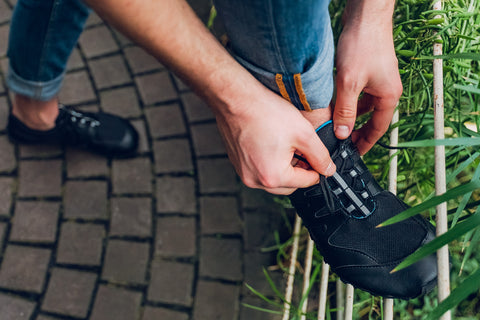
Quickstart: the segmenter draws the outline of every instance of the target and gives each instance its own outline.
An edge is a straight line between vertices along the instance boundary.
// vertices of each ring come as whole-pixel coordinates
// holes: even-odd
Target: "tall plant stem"
[[[434,113],[434,139],[444,139],[444,110],[443,87],[443,59],[433,59]],[[440,303],[450,294],[449,267],[449,259],[448,246],[445,246],[437,251],[438,275],[438,294]],[[446,192],[445,153],[445,146],[435,146],[435,186],[436,194],[440,195]],[[447,208],[447,203],[442,203],[436,207],[436,231],[438,236],[444,233],[448,230]],[[442,55],[442,43],[439,41],[434,43],[433,48],[433,52],[434,56]],[[433,10],[442,10],[442,1],[439,0],[433,4]],[[441,320],[451,320],[451,313],[448,312],[441,317]],[[442,18],[438,14],[435,18]]]
[[[286,289],[285,296],[284,311],[283,315],[282,320],[289,320],[291,302],[292,298],[294,278],[297,260],[299,240],[300,231],[302,222],[300,216],[296,215],[294,227],[292,251],[290,263]]]

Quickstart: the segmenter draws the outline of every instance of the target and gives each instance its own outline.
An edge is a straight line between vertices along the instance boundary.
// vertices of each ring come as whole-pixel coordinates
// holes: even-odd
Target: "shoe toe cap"
[[[96,146],[98,151],[108,155],[119,157],[127,157],[133,155],[138,148],[139,140],[138,134],[134,127],[126,120],[116,116],[108,114],[98,115],[101,126],[97,135]]]
[[[392,298],[407,299],[411,299],[427,293],[435,286],[437,277],[437,270],[436,255],[430,255],[410,266],[394,273],[390,273],[393,268],[399,263],[380,266],[361,266],[338,268],[337,273],[341,279],[359,288],[369,292],[375,295]]]

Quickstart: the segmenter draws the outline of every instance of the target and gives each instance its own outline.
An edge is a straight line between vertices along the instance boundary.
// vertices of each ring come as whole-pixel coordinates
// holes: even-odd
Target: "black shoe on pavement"
[[[128,121],[117,116],[105,113],[90,113],[77,111],[60,106],[59,114],[55,122],[56,124],[54,128],[46,131],[30,129],[17,118],[10,113],[7,127],[7,131],[10,139],[14,142],[29,144],[59,144],[83,148],[101,155],[116,157],[129,157],[134,155],[138,146],[138,134],[134,128]]]
[[[332,269],[342,281],[375,295],[392,298],[409,299],[429,292],[436,284],[437,272],[436,255],[431,255],[406,268],[394,273],[390,273],[402,260],[426,243],[434,239],[435,233],[433,226],[419,215],[386,227],[376,228],[378,224],[406,210],[408,206],[391,193],[382,189],[377,183],[361,159],[357,150],[350,138],[339,141],[335,136],[331,121],[318,131],[318,135],[328,149],[338,171],[331,177],[320,176],[320,183],[312,187],[296,190],[289,198],[302,219],[318,249]]]

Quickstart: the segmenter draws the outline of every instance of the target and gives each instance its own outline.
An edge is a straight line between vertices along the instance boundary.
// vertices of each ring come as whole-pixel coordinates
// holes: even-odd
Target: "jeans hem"
[[[19,76],[13,69],[11,65],[9,65],[6,81],[6,83],[10,90],[14,92],[31,98],[37,100],[43,101],[47,101],[51,99],[57,95],[61,88],[62,82],[64,78],[64,73],[57,77],[51,80],[42,82],[36,81],[27,80]]]
[[[325,47],[320,52],[311,68],[300,74],[301,84],[307,103],[312,110],[325,108],[329,106],[332,99],[334,88],[333,72],[334,56],[333,35],[330,31],[325,36]],[[281,92],[276,80],[276,74],[259,67],[235,55],[236,60],[243,66],[258,80],[269,89],[282,96]],[[292,96],[290,101],[300,110],[305,110],[304,106],[298,98]],[[295,75],[285,75],[292,77]]]

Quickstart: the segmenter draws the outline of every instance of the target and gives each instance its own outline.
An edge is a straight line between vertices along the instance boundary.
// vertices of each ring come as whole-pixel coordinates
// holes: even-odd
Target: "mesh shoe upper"
[[[416,216],[383,228],[375,228],[379,224],[409,207],[391,193],[382,189],[375,181],[362,160],[350,139],[340,141],[335,138],[332,124],[328,124],[319,131],[318,135],[328,148],[337,168],[336,174],[328,178],[321,176],[320,183],[309,188],[299,189],[289,197],[303,220],[319,250],[326,260],[341,279],[374,294],[390,297],[407,298],[418,296],[430,288],[436,277],[436,264],[434,256],[428,257],[406,269],[392,275],[388,273],[399,263],[423,244],[434,238],[434,230],[431,224],[421,217]]]

